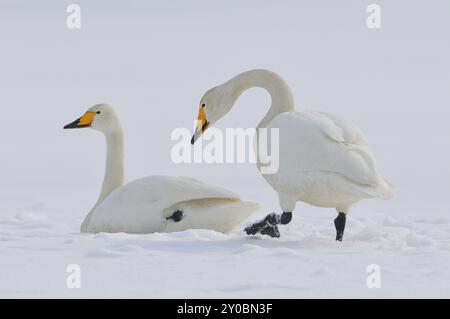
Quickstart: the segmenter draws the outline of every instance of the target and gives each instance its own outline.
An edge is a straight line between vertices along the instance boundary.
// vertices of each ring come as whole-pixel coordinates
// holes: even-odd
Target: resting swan
[[[238,75],[225,83],[209,90],[201,99],[196,131],[191,141],[192,145],[206,129],[228,113],[243,92],[253,87],[263,88],[271,95],[272,103],[268,112],[257,127],[256,138],[261,128],[279,128],[279,170],[273,174],[263,174],[264,178],[278,194],[279,203],[283,212],[281,215],[271,214],[261,221],[245,229],[248,234],[262,233],[279,238],[278,224],[288,224],[292,218],[292,213],[298,201],[304,202],[314,206],[336,208],[338,215],[334,222],[336,229],[336,240],[341,241],[343,237],[347,215],[354,203],[366,198],[376,198],[389,199],[393,194],[393,186],[378,173],[371,148],[362,133],[356,126],[333,115],[315,111],[294,111],[294,99],[290,88],[280,76],[268,70],[252,70]],[[258,161],[258,169],[262,165]]]
[[[227,190],[202,183],[194,179],[184,177],[152,176],[133,181],[124,186],[124,145],[122,129],[118,118],[112,107],[104,104],[100,104],[92,107],[80,118],[64,127],[64,129],[83,128],[90,127],[103,133],[106,137],[107,149],[106,170],[102,188],[98,201],[86,217],[81,226],[81,232],[93,233],[106,232],[146,233],[183,231],[189,229],[210,229],[225,233],[229,232],[241,223],[258,208],[258,204],[241,201],[237,195]]]

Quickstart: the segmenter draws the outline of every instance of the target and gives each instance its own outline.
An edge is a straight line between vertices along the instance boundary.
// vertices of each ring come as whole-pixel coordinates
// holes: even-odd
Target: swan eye
[[[202,108],[206,107],[206,104],[204,103],[203,102],[201,106]]]
[[[96,114],[101,114],[101,111],[97,111]]]

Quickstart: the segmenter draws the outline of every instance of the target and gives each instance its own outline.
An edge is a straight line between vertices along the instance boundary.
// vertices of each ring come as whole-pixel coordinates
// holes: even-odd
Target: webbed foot
[[[260,233],[263,235],[267,235],[273,238],[278,238],[280,237],[280,233],[277,226],[279,223],[279,217],[277,214],[273,213],[268,215],[263,219],[263,220],[245,228],[244,230],[247,234],[248,235],[257,235],[255,234]]]

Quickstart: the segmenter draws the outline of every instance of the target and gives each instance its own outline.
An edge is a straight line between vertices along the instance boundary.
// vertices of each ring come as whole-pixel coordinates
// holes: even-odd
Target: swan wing
[[[158,176],[151,176],[133,181],[115,190],[94,210],[90,221],[89,230],[91,232],[107,231],[113,232],[146,233],[160,231],[165,227],[167,220],[162,212],[166,209],[174,206],[178,203],[183,202],[202,199],[227,199],[233,201],[240,202],[239,196],[232,192],[222,188],[209,185],[195,179],[184,177]]]
[[[290,112],[281,114],[270,123],[269,127],[276,127],[280,129],[280,168],[284,167],[288,168],[293,172],[325,172],[338,174],[368,192],[373,196],[385,197],[382,192],[393,186],[378,174],[373,153],[365,137],[358,127],[349,122],[327,113],[311,111],[303,111],[301,112]]]

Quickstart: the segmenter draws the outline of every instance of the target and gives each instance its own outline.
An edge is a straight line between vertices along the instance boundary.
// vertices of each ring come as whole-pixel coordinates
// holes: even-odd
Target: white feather
[[[105,175],[101,192],[98,200],[94,207],[85,218],[81,226],[81,231],[93,233],[106,232],[146,233],[180,231],[194,228],[215,230],[226,233],[231,231],[241,223],[252,213],[258,209],[258,205],[254,203],[241,201],[239,196],[225,189],[209,185],[194,179],[186,177],[152,176],[136,180],[124,185],[124,146],[122,129],[116,113],[110,105],[100,104],[89,109],[84,118],[82,127],[90,127],[101,132],[105,135],[107,144],[107,151]],[[176,211],[182,212],[181,221],[170,218]],[[66,126],[66,128],[76,128],[78,120]],[[90,118],[92,123],[86,123]]]
[[[113,191],[94,211],[87,228],[87,232],[116,232],[139,233],[164,232],[180,231],[194,228],[210,229],[226,233],[232,230],[258,208],[257,204],[241,201],[237,195],[225,189],[208,185],[197,180],[184,177],[156,176],[150,176],[132,182]],[[183,218],[179,223],[166,218],[178,210],[183,211]]]
[[[321,112],[307,111],[294,111],[294,99],[290,88],[280,76],[268,70],[252,70],[240,74],[228,81],[206,92],[201,101],[208,123],[212,125],[228,113],[243,92],[256,86],[267,90],[271,97],[272,104],[269,110],[258,126],[258,129],[268,128],[270,133],[270,129],[275,128],[279,129],[279,170],[273,174],[262,174],[268,183],[277,191],[281,208],[285,212],[292,212],[298,200],[318,207],[334,207],[340,212],[347,213],[352,205],[362,199],[376,197],[387,199],[393,196],[393,187],[389,182],[379,175],[371,148],[361,131],[354,125],[335,116]],[[274,150],[273,144],[268,148]],[[263,166],[258,162],[258,167]]]

